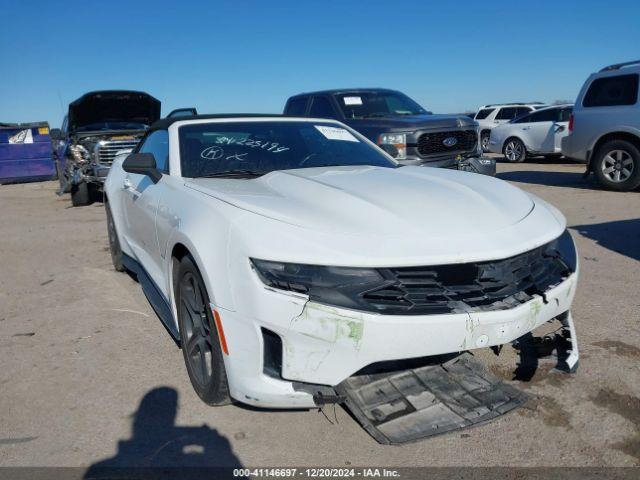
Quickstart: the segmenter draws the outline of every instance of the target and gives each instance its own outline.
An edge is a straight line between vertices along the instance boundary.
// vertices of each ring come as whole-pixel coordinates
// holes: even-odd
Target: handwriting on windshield
[[[226,157],[226,160],[233,160],[240,161],[244,161],[246,156],[249,154],[247,153],[236,153]]]
[[[278,143],[264,140],[254,140],[247,138],[241,138],[230,136],[221,136],[216,139],[216,144],[233,145],[239,145],[255,149],[258,149],[273,153],[280,153],[291,149]]]
[[[216,146],[208,147],[201,152],[201,158],[209,160],[215,160],[220,159],[224,154],[224,150],[220,147]]]
[[[227,160],[245,161],[248,153],[233,153],[225,157],[225,153],[221,147],[215,146],[211,146],[203,150],[200,155],[202,159],[211,160],[216,160],[220,159],[224,157]]]

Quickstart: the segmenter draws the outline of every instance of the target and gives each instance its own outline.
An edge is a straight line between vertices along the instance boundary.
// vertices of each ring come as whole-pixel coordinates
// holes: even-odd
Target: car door
[[[558,119],[555,124],[554,129],[554,153],[561,153],[561,148],[562,138],[566,137],[569,133],[568,125],[569,123],[569,119],[573,111],[573,107],[569,106],[560,109]]]
[[[497,113],[494,120],[494,124],[496,125],[508,122],[514,119],[518,116],[519,107],[502,107]]]
[[[60,130],[59,138],[52,138],[53,151],[55,157],[54,161],[58,162],[58,173],[60,174],[65,171],[66,165],[66,151],[68,146],[69,140],[67,130],[68,118],[65,114]]]
[[[165,186],[162,179],[157,183],[153,182],[150,177],[140,174],[125,172],[123,187],[124,193],[124,214],[129,236],[128,240],[139,262],[157,285],[161,285],[162,278],[161,255],[157,234],[156,219],[159,205]],[[147,136],[138,153],[153,153],[157,167],[163,174],[168,174],[168,132],[164,130],[158,130]]]
[[[550,108],[548,109],[539,110],[528,115],[528,122],[520,124],[522,132],[522,139],[529,151],[541,153],[554,153],[555,131],[554,123],[558,118],[560,108]]]

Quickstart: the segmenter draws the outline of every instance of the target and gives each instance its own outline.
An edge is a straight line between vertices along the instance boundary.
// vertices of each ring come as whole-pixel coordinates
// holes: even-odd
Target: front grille
[[[115,156],[120,150],[131,149],[137,145],[139,141],[138,139],[133,139],[131,140],[120,140],[102,141],[97,144],[95,148],[95,157],[98,163],[109,165],[113,162]]]
[[[417,147],[418,153],[422,156],[427,156],[443,154],[451,152],[461,152],[472,151],[477,148],[477,135],[475,130],[461,130],[459,131],[441,132],[425,133],[419,136]],[[454,145],[448,146],[442,142],[453,137],[456,141]]]
[[[398,314],[428,314],[451,313],[509,309],[531,300],[535,293],[544,297],[544,292],[566,279],[571,273],[571,269],[560,256],[549,249],[549,244],[507,259],[484,262],[423,267],[404,267],[380,269],[380,273],[389,282],[385,285],[361,294],[363,300],[375,311]]]

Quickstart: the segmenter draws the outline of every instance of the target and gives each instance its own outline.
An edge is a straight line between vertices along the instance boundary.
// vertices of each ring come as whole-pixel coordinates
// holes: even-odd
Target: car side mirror
[[[62,140],[64,136],[61,130],[62,129],[55,128],[51,129],[49,133],[51,139],[57,141]]]
[[[158,183],[162,177],[162,173],[157,169],[155,157],[152,153],[136,153],[128,156],[124,161],[122,165],[124,172],[139,174],[147,176],[155,183]]]
[[[397,148],[394,145],[390,144],[383,144],[379,145],[379,147],[388,154],[394,158],[398,156],[399,152]]]

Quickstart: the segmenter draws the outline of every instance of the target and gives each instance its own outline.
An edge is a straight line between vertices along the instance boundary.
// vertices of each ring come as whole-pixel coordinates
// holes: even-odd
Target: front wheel
[[[123,263],[123,253],[120,246],[115,225],[110,207],[108,203],[105,203],[105,207],[107,220],[108,235],[110,252],[113,265],[115,270],[121,272],[125,270]]]
[[[58,178],[59,184],[59,190],[60,194],[69,193],[71,188],[71,182],[69,181],[69,177],[66,169],[62,168],[60,162],[56,160],[56,170]]]
[[[640,150],[633,144],[624,140],[613,140],[606,143],[599,148],[595,155],[593,166],[593,170],[598,181],[604,186],[609,189],[620,191],[629,191],[634,189],[640,185]]]
[[[88,184],[83,181],[77,184],[72,185],[70,190],[71,194],[72,205],[75,207],[80,206],[85,206],[90,204],[91,202],[90,194]]]
[[[185,363],[190,380],[195,391],[202,400],[209,405],[224,405],[230,402],[229,391],[223,357],[217,330],[206,289],[201,276],[191,257],[187,255],[181,260],[178,269],[176,292],[176,300],[181,343]]]
[[[482,132],[481,135],[481,145],[483,152],[489,152],[489,148],[490,132]]]
[[[515,163],[519,163],[524,161],[526,157],[527,152],[525,147],[522,141],[516,138],[510,138],[506,143],[503,150],[504,155],[506,159],[510,162]]]

